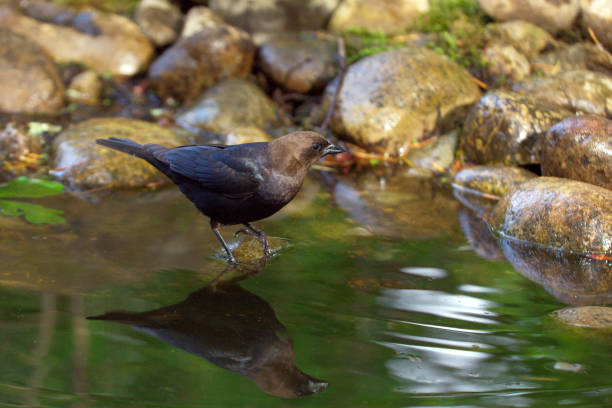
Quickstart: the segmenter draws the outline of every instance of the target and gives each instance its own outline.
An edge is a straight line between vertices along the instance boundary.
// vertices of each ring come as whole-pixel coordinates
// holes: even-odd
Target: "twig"
[[[345,74],[346,70],[346,54],[344,41],[342,37],[337,37],[337,41],[338,49],[337,57],[339,68],[338,81],[334,95],[331,103],[326,114],[325,118],[317,130],[319,133],[323,133],[328,126],[331,119],[339,98],[339,94],[342,87]]]
[[[598,48],[606,53],[610,55],[610,53],[601,43],[598,39],[591,27],[587,27],[587,30],[591,38]]]

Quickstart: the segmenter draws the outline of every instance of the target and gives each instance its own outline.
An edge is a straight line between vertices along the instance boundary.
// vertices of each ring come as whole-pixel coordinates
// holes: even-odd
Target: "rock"
[[[260,0],[256,1],[246,0],[237,0],[229,2],[225,0],[210,0],[208,5],[214,11],[220,15],[223,20],[252,34],[255,42],[259,44],[266,38],[267,34],[292,31],[297,32],[302,31],[323,29],[331,14],[341,0]]]
[[[411,24],[415,17],[421,14],[429,11],[429,0],[344,0],[334,12],[329,23],[329,29],[333,31],[345,31],[351,29],[365,29],[374,31],[379,30],[385,33],[394,33],[402,31]]]
[[[277,122],[276,108],[273,102],[260,88],[248,81],[240,79],[228,79],[209,89],[196,101],[177,116],[177,122],[180,126],[192,130],[202,129],[211,132],[224,134],[230,132],[239,127],[254,127],[267,130]]]
[[[539,164],[541,139],[547,130],[555,123],[567,117],[574,116],[571,112],[563,108],[528,96],[506,91],[496,90],[487,93],[474,105],[465,121],[461,141],[463,149],[468,157],[481,164]]]
[[[581,70],[579,71],[566,71],[550,77],[533,76],[520,83],[514,85],[512,89],[516,92],[529,95],[538,99],[561,106],[574,112],[581,112],[595,114],[604,116],[608,115],[612,116],[612,77],[598,72]]]
[[[506,258],[519,273],[542,286],[557,299],[564,303],[574,305],[604,304],[612,302],[612,268],[609,262],[565,251],[543,247],[536,243],[525,242],[503,239],[499,243]]]
[[[596,328],[612,328],[612,307],[592,306],[583,306],[581,307],[568,307],[554,312],[554,316],[559,320],[564,323],[579,327]]]
[[[429,239],[445,235],[457,229],[457,212],[458,204],[447,191],[430,178],[412,177],[404,175],[392,175],[380,178],[370,172],[340,177],[333,190],[334,200],[339,207],[371,233],[382,236],[409,239]]]
[[[504,21],[513,20],[525,20],[554,33],[559,30],[568,29],[570,28],[579,11],[580,0],[564,0],[560,1],[556,0],[477,0],[484,11],[490,16],[496,20]]]
[[[230,77],[244,77],[251,71],[255,50],[254,45],[246,32],[227,25],[206,28],[188,37],[183,37],[156,59],[148,72],[152,87],[158,96],[165,99],[171,97],[183,101],[191,101],[201,94],[204,90],[222,79]]]
[[[459,222],[464,235],[473,251],[481,258],[489,260],[500,260],[505,259],[497,240],[490,230],[482,215],[467,208],[461,207],[458,212]]]
[[[92,105],[97,105],[100,101],[102,90],[102,81],[96,72],[92,70],[87,70],[77,74],[71,81],[67,93],[68,96],[71,101],[81,103]]]
[[[262,142],[268,142],[273,140],[272,137],[262,130],[256,127],[239,127],[234,129],[226,135],[225,140],[225,144],[230,145],[249,143]]]
[[[598,116],[590,115],[566,119],[553,126],[547,133],[542,142],[541,165],[543,175],[568,178],[594,184],[612,190],[612,120]]]
[[[367,149],[383,153],[402,154],[409,145],[438,130],[443,132],[455,128],[457,120],[465,115],[465,111],[480,97],[480,91],[467,71],[461,66],[430,50],[413,48],[391,50],[367,57],[349,66],[345,76],[331,124],[332,130],[347,139]],[[324,105],[331,102],[339,81],[335,80],[326,88]]]
[[[18,13],[6,7],[0,7],[0,28],[7,28],[14,32],[24,35],[42,47],[56,62],[77,62],[88,66],[101,74],[110,73],[116,75],[133,75],[145,70],[153,54],[153,48],[148,40],[134,23],[122,16],[91,10],[76,13],[73,18],[66,22],[74,24],[76,28],[40,22],[36,20]],[[78,27],[91,33],[78,31]]]
[[[189,144],[189,140],[155,124],[132,119],[120,118],[99,118],[85,121],[69,127],[53,140],[52,148],[53,154],[52,158],[55,169],[54,174],[72,187],[83,189],[89,189],[101,187],[113,187],[128,188],[143,187],[151,183],[167,182],[165,176],[143,160],[135,158],[130,158],[123,153],[97,145],[94,141],[98,138],[117,137],[125,137],[130,138],[140,143],[157,143],[170,147]]]
[[[43,152],[42,139],[38,136],[31,135],[26,127],[17,123],[9,122],[0,133],[0,182],[7,181],[16,177],[28,174],[38,167],[39,161],[38,159]]]
[[[455,153],[458,142],[459,134],[458,130],[454,130],[446,134],[438,136],[432,143],[429,143],[423,147],[409,150],[405,157],[413,167],[425,168],[439,173],[450,167],[455,157]]]
[[[543,50],[554,44],[554,39],[548,32],[541,28],[523,20],[513,20],[502,23],[491,23],[486,26],[487,33],[492,39],[492,44],[504,44],[512,46],[521,54],[529,58],[535,57]]]
[[[479,214],[489,212],[501,197],[505,195],[510,189],[526,181],[536,177],[536,174],[522,168],[499,165],[495,166],[477,166],[463,169],[455,175],[452,184],[455,197],[464,205]]]
[[[532,68],[533,73],[540,71],[546,75],[555,75],[561,72],[568,71],[587,70],[601,72],[608,75],[612,75],[612,55],[592,44],[588,43],[578,43],[551,51],[536,57],[531,60]]]
[[[483,49],[483,59],[487,64],[485,68],[486,75],[490,83],[498,85],[512,84],[523,79],[529,75],[530,71],[530,64],[526,57],[520,53],[513,47],[509,45],[500,45],[494,44]]]
[[[612,51],[612,30],[609,28],[612,27],[612,3],[608,0],[594,0],[590,2],[589,6],[582,9],[582,23],[585,29],[591,28],[599,41],[610,51]]]
[[[323,33],[305,32],[297,34],[274,35],[261,45],[259,52],[259,64],[263,72],[271,78],[274,82],[287,90],[302,93],[320,90],[337,74],[337,64],[334,58],[337,47],[334,37]]]
[[[203,6],[197,6],[191,8],[186,15],[181,34],[181,37],[188,37],[207,28],[215,27],[226,24],[221,17],[207,7]]]
[[[546,247],[560,249],[577,253],[610,256],[612,252],[612,191],[593,185],[577,181],[552,177],[539,177],[521,184],[510,191],[501,199],[488,218],[489,225],[497,234],[508,239],[526,241]]]
[[[0,110],[8,112],[27,113],[37,113],[54,114],[60,112],[64,105],[64,87],[57,69],[52,60],[39,46],[22,36],[6,30],[0,29],[0,90]]]
[[[136,9],[134,19],[142,31],[156,46],[160,47],[171,43],[177,38],[183,17],[179,8],[167,0],[141,0]]]

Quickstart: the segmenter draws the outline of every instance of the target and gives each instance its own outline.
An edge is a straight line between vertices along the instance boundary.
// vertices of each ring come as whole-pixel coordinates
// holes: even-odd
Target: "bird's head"
[[[278,159],[288,163],[292,162],[296,165],[303,167],[307,169],[314,163],[323,157],[330,154],[335,154],[344,152],[345,150],[331,143],[318,133],[310,131],[300,131],[287,134],[271,142],[271,148]]]

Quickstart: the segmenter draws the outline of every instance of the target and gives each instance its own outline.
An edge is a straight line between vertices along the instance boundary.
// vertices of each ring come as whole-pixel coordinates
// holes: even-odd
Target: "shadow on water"
[[[263,272],[265,262],[258,265],[259,270],[239,271],[241,276],[223,280],[219,278],[231,271],[227,269],[207,285],[191,294],[184,300],[176,304],[144,312],[111,311],[101,315],[87,317],[91,320],[102,320],[125,324],[183,350],[203,358],[220,367],[247,377],[266,393],[279,397],[290,398],[303,397],[323,391],[329,386],[327,382],[314,378],[303,372],[296,366],[293,344],[284,325],[277,318],[274,311],[266,301],[241,287],[238,282],[252,275]]]

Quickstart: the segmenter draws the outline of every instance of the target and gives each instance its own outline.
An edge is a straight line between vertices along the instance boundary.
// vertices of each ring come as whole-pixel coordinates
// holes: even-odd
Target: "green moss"
[[[104,11],[125,14],[133,12],[140,0],[53,0],[54,3],[80,8],[81,7],[90,7]]]
[[[364,29],[353,29],[345,31],[342,35],[346,46],[346,59],[348,64],[355,62],[360,59],[370,55],[372,55],[397,47],[397,44],[392,44],[388,36],[380,31],[372,31]]]

